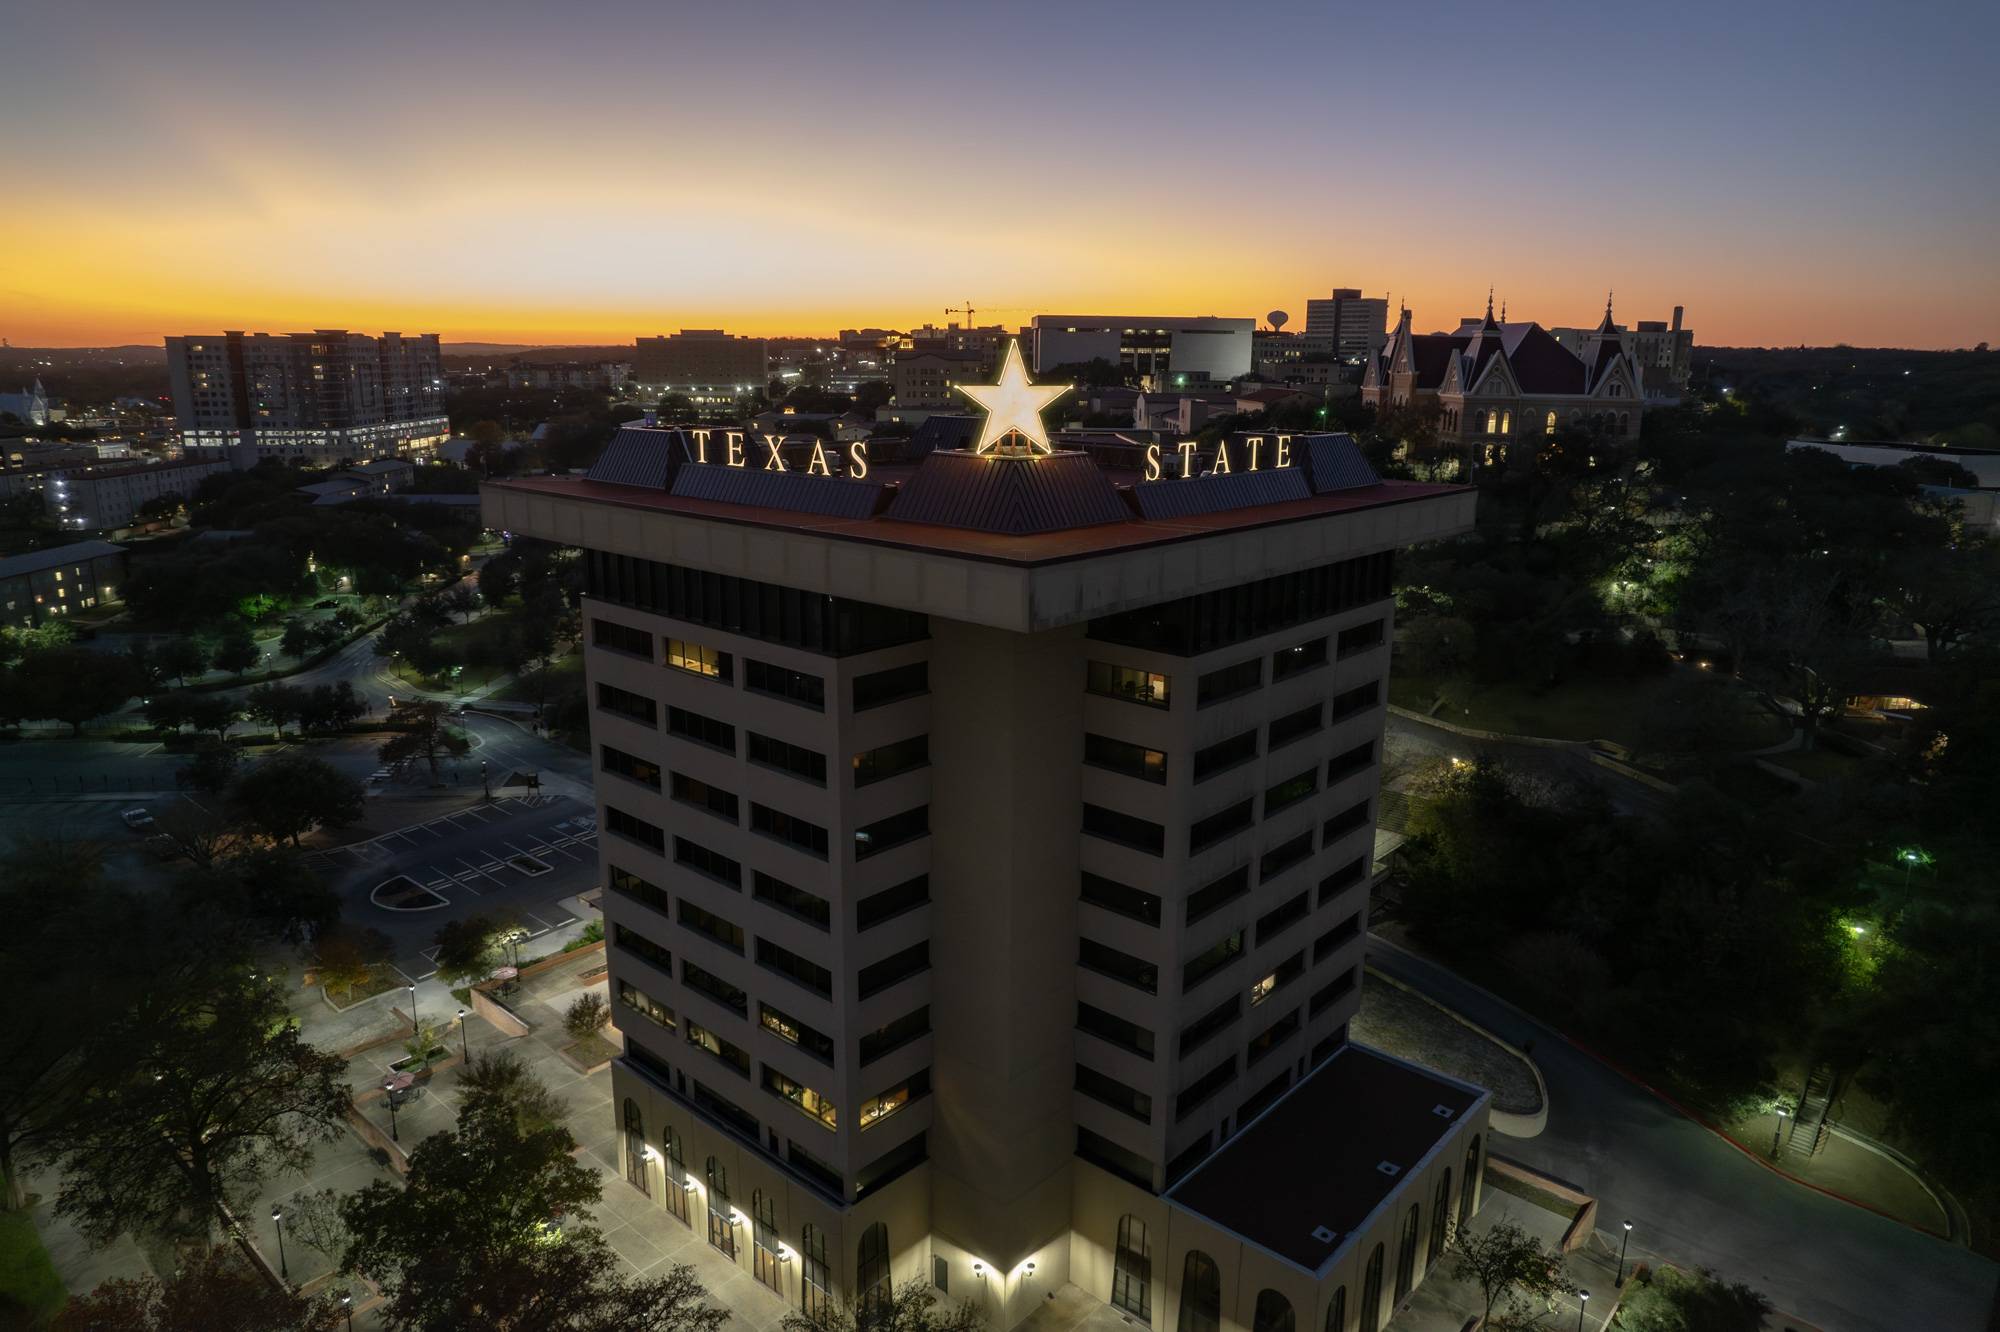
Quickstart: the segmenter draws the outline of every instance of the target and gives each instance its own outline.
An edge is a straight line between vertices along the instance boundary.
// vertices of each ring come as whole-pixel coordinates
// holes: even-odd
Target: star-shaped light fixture
[[[1035,386],[1028,382],[1017,340],[1010,340],[1002,364],[998,383],[991,385],[958,385],[954,386],[983,408],[986,414],[980,439],[972,452],[983,455],[1011,437],[1018,442],[1009,451],[1052,453],[1053,449],[1041,421],[1041,411],[1069,390],[1069,385]]]

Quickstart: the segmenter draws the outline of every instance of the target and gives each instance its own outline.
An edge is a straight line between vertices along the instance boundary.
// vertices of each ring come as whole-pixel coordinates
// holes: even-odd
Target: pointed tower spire
[[[1503,326],[1507,321],[1507,305],[1504,297],[1502,299],[1500,321]]]
[[[1607,301],[1603,320],[1599,327],[1598,332],[1604,334],[1608,334],[1614,331],[1615,327],[1613,320],[1613,295],[1612,291],[1607,291]]]

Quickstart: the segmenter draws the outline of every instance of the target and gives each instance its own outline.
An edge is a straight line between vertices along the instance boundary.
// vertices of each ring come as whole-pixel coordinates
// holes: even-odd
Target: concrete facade
[[[485,525],[584,548],[584,617],[614,1014],[628,1046],[614,1073],[628,1180],[799,1308],[825,1292],[852,1300],[919,1276],[980,1304],[994,1329],[1013,1327],[1065,1280],[1111,1302],[1119,1217],[1147,1217],[1152,1325],[1171,1332],[1184,1253],[1199,1247],[1225,1269],[1223,1322],[1248,1329],[1259,1289],[1282,1288],[1301,1317],[1313,1316],[1392,1218],[1388,1202],[1322,1269],[1304,1270],[1162,1195],[1343,1050],[1359,989],[1392,614],[1389,551],[1470,526],[1470,492],[1378,486],[1381,502],[1315,506],[1249,527],[1125,523],[1086,549],[1057,536],[995,543],[909,523],[872,525],[672,502],[644,489],[538,480],[485,486]],[[1392,1193],[1411,1197],[1483,1122],[1483,1100]],[[1159,641],[1155,615],[1189,615],[1205,595],[1216,630],[1198,644]],[[1242,630],[1244,615],[1275,617],[1264,632]]]

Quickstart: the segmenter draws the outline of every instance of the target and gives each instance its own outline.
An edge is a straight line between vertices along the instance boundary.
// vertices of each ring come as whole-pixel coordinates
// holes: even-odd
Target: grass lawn
[[[1683,672],[1671,671],[1629,679],[1597,678],[1576,674],[1544,690],[1508,681],[1478,689],[1469,699],[1455,700],[1434,715],[1453,724],[1499,733],[1581,741],[1605,739],[1636,749],[1643,749],[1645,717],[1689,679]],[[1784,736],[1784,724],[1760,707],[1746,690],[1743,696],[1741,748],[1747,750],[1778,742]],[[1423,676],[1391,676],[1390,701],[1420,713],[1428,713],[1437,692],[1437,683]]]
[[[1769,756],[1769,761],[1814,782],[1857,778],[1865,769],[1864,761],[1823,747],[1808,751],[1794,751]]]
[[[38,1325],[50,1318],[67,1303],[68,1294],[56,1272],[30,1217],[26,1213],[0,1212],[0,1302],[11,1302],[35,1315],[32,1325]]]
[[[546,690],[547,700],[553,705],[567,693],[581,691],[583,684],[583,657],[581,652],[573,650],[568,654],[554,661],[549,669]],[[532,681],[517,677],[495,693],[492,697],[505,701],[533,703],[538,702],[538,689]]]

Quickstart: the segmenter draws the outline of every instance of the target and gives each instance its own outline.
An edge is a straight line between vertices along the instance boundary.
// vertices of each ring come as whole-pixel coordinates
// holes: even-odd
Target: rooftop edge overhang
[[[718,504],[669,503],[658,493],[574,482],[565,477],[482,483],[482,516],[486,527],[555,542],[808,590],[1015,632],[1034,632],[1377,552],[1458,535],[1472,530],[1476,493],[1469,488],[1387,484],[1335,504],[1283,505],[1237,513],[1229,524],[1149,522],[999,541],[966,541],[953,530],[879,521],[831,521]]]

